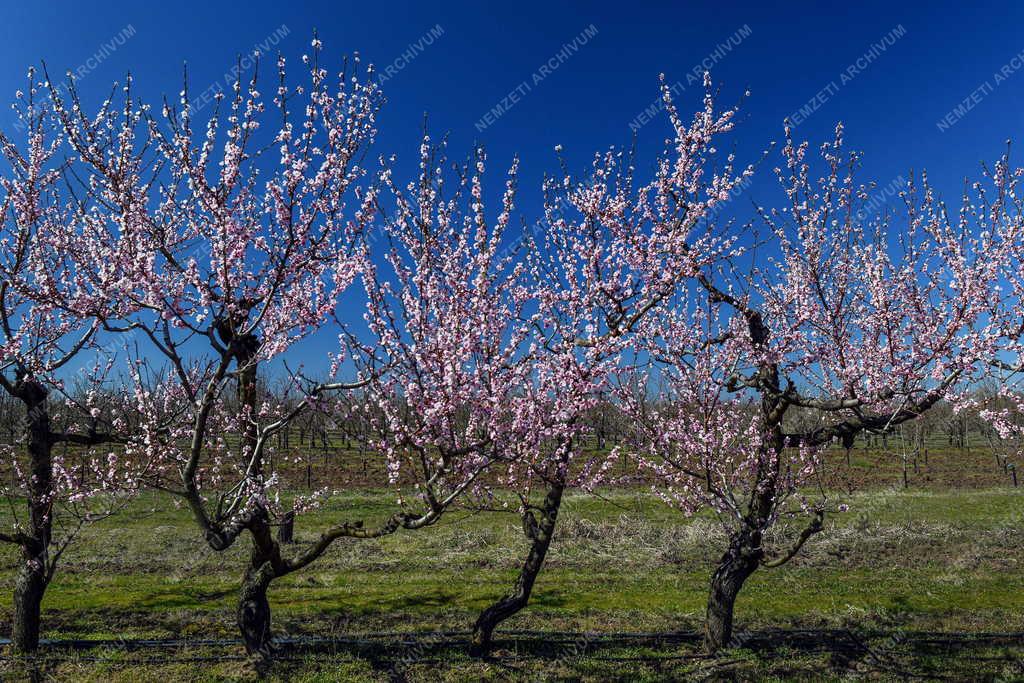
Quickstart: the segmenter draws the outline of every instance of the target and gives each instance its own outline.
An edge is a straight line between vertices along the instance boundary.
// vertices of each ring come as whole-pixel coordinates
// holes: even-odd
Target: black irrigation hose
[[[834,639],[899,637],[919,643],[953,644],[991,640],[1014,640],[1024,646],[1024,632],[960,632],[857,630],[845,629],[766,629],[738,633],[749,642],[780,638],[805,636]],[[467,630],[394,632],[365,633],[348,636],[284,636],[273,639],[276,645],[292,646],[347,645],[400,645],[435,644],[460,644],[450,639],[470,636],[472,632]],[[637,640],[646,640],[658,642],[681,642],[701,640],[702,635],[695,631],[657,632],[582,632],[526,630],[520,629],[499,631],[505,637],[534,639],[547,643],[602,643]],[[157,638],[153,639],[42,639],[40,645],[54,648],[85,649],[104,647],[118,647],[124,649],[169,648],[192,646],[229,646],[243,644],[238,638],[206,639]],[[10,645],[10,639],[0,639],[0,647]]]
[[[54,658],[50,657],[45,658],[51,660],[131,665],[223,662],[229,661],[242,662],[249,661],[247,656],[183,656],[128,658],[114,658],[93,656]],[[743,660],[719,660],[711,655],[636,655],[634,656],[594,656],[587,658],[591,661],[612,662],[647,662],[715,660],[717,665],[722,666],[730,665]],[[403,657],[399,658],[379,658],[374,660],[381,664],[441,664],[452,663],[452,660],[438,657],[426,657],[412,658]],[[536,658],[525,655],[495,655],[477,660],[482,662],[505,663],[530,661]],[[302,662],[304,658],[291,655],[280,655],[272,657],[275,662]],[[25,657],[0,656],[0,661],[26,661]]]

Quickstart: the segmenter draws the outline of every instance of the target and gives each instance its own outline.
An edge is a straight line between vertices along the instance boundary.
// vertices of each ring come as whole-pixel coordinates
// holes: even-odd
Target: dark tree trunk
[[[757,374],[758,381],[771,391],[762,392],[760,409],[763,426],[769,438],[760,450],[750,505],[739,530],[734,534],[711,579],[704,629],[704,639],[707,650],[713,653],[729,645],[732,638],[735,601],[745,581],[757,568],[763,556],[761,543],[763,531],[773,509],[782,455],[787,444],[781,426],[787,404],[778,398],[780,385],[778,369],[773,363],[759,366]],[[771,335],[759,313],[747,315],[748,326],[755,348],[765,348]],[[844,436],[843,443],[848,450],[853,444],[853,436]]]
[[[266,592],[273,577],[273,571],[270,562],[260,557],[258,552],[254,549],[251,562],[243,577],[237,614],[238,625],[248,654],[255,655],[262,661],[269,661],[271,657],[271,612]]]
[[[244,350],[237,353],[236,360],[239,370],[237,393],[240,406],[248,410],[249,414],[249,422],[243,432],[242,437],[243,454],[247,458],[251,457],[257,443],[258,435],[258,429],[255,420],[259,407],[259,399],[257,393],[257,364],[255,356],[259,346],[254,337],[244,339]],[[254,474],[262,476],[262,462],[255,462]]]
[[[27,548],[22,547],[22,564],[19,570],[14,589],[14,605],[12,631],[12,643],[15,650],[22,653],[34,652],[39,647],[41,604],[47,585],[45,565],[45,558]]]
[[[704,637],[706,649],[712,653],[729,646],[732,639],[735,601],[745,581],[757,568],[762,556],[760,545],[760,533],[744,530],[734,535],[727,550],[723,555],[712,577],[706,615]]]
[[[267,512],[261,508],[260,513],[255,516],[249,528],[252,539],[251,559],[242,580],[237,617],[239,627],[247,653],[252,655],[258,673],[262,674],[270,664],[273,655],[271,636],[271,612],[267,593],[270,583],[277,575],[276,569],[280,562],[279,546],[273,540]],[[255,336],[250,335],[240,340],[240,349],[235,357],[239,370],[238,396],[240,405],[248,409],[250,416],[256,416],[258,409],[256,354],[260,345]],[[253,455],[257,445],[258,433],[254,418],[250,418],[250,423],[242,434],[243,455],[247,459],[253,459],[248,469],[255,478],[262,479],[264,472],[263,464],[260,458]]]
[[[28,542],[22,545],[22,564],[15,582],[12,642],[15,649],[22,653],[36,651],[39,643],[41,603],[48,583],[49,552],[52,530],[52,435],[47,403],[47,389],[38,382],[30,379],[20,379],[16,386],[19,396],[26,408],[27,446],[31,477],[28,483]]]
[[[258,673],[263,675],[272,660],[271,613],[267,592],[271,581],[283,571],[278,544],[273,539],[267,511],[260,506],[248,524],[252,546],[249,563],[242,578],[237,615],[237,621],[246,650],[253,658]],[[238,320],[222,320],[218,330],[222,339],[231,345],[238,373],[237,396],[240,407],[248,412],[249,422],[241,434],[241,460],[249,475],[260,481],[264,475],[263,462],[255,454],[259,436],[255,418],[258,413],[259,398],[257,391],[259,339],[253,334],[238,335],[238,331],[243,327],[246,318],[243,314]]]
[[[524,530],[531,541],[530,549],[512,590],[481,613],[475,624],[471,648],[474,654],[480,654],[490,646],[494,629],[502,622],[516,614],[527,605],[535,581],[542,567],[552,539],[565,486],[564,475],[558,475],[547,492],[541,508],[542,516],[539,524],[529,511],[524,517]]]
[[[778,467],[767,467],[762,459],[755,493],[751,498],[749,509],[738,530],[732,535],[727,549],[720,559],[711,579],[704,629],[705,648],[711,653],[730,646],[733,638],[733,624],[735,601],[745,582],[758,567],[764,557],[762,540],[766,522],[771,516],[776,488]],[[777,464],[783,442],[780,431],[776,428],[773,445],[764,451],[766,458],[770,453]]]
[[[769,435],[769,440],[761,448],[750,505],[739,529],[734,534],[711,579],[704,629],[705,648],[712,653],[729,646],[733,636],[733,619],[736,599],[744,583],[757,568],[763,558],[762,535],[774,507],[782,455],[787,444],[781,426],[786,404],[777,398],[780,383],[777,365],[763,365],[758,370],[759,380],[772,391],[761,394],[761,414],[765,430]],[[755,347],[764,347],[770,335],[758,314],[747,319]],[[852,438],[844,438],[844,445],[848,448],[852,447]]]
[[[258,672],[262,674],[269,665],[273,655],[271,628],[271,612],[267,594],[271,581],[284,571],[278,572],[282,565],[278,544],[274,542],[266,511],[253,519],[249,529],[252,539],[252,549],[249,563],[242,580],[237,616],[238,624],[247,653],[252,655]]]
[[[51,453],[53,445],[48,406],[46,402],[47,392],[45,387],[34,379],[22,378],[15,386],[26,408],[26,426],[31,476],[28,484],[29,525],[28,532],[29,542],[22,546],[22,559],[24,563],[18,572],[14,587],[14,622],[11,626],[11,641],[18,652],[32,652],[39,648],[39,618],[47,581],[47,569],[52,528],[53,463]]]

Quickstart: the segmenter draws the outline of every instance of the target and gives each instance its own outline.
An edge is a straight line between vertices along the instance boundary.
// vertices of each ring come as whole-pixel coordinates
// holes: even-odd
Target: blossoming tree
[[[273,437],[299,414],[314,408],[326,393],[355,386],[339,382],[307,383],[298,368],[290,372],[288,400],[280,404],[262,400],[256,388],[259,368],[282,358],[282,353],[330,320],[339,295],[354,281],[364,261],[361,233],[373,217],[376,191],[355,189],[364,172],[360,159],[373,137],[381,96],[371,71],[354,59],[332,80],[320,63],[320,42],[314,39],[312,55],[304,57],[310,80],[302,85],[289,85],[283,56],[277,60],[277,83],[271,103],[264,100],[255,68],[246,83],[240,75],[228,97],[218,97],[213,113],[198,127],[188,106],[187,80],[181,95],[182,110],[166,103],[159,114],[132,101],[129,83],[120,106],[106,100],[96,115],[87,116],[75,88],[67,101],[52,91],[55,112],[82,167],[82,186],[104,210],[104,217],[135,243],[140,254],[125,294],[138,312],[105,322],[107,329],[138,336],[163,364],[132,361],[138,407],[146,416],[140,434],[163,475],[153,484],[185,501],[210,548],[222,552],[247,531],[253,551],[244,572],[237,616],[246,647],[260,665],[270,656],[270,610],[266,592],[272,580],[300,569],[317,559],[340,533],[328,532],[318,542],[289,558],[273,535],[276,478],[267,466]],[[266,133],[263,126],[276,117],[277,125]]]
[[[1024,392],[1021,384],[1024,379],[1024,267],[1024,204],[1020,187],[1024,169],[1011,167],[1009,149],[991,168],[985,167],[981,181],[972,184],[972,201],[966,202],[960,220],[990,232],[1001,232],[1007,248],[1006,257],[998,261],[1000,284],[997,313],[994,319],[1000,330],[1000,348],[989,358],[990,382],[988,390],[977,391],[967,405],[978,412],[980,418],[992,427],[996,437],[992,443],[999,459],[1001,453],[1004,467],[1018,468],[1024,449]]]
[[[385,461],[389,485],[397,491],[396,511],[381,528],[364,531],[362,535],[381,535],[401,528],[416,529],[431,525],[460,498],[490,496],[485,475],[492,469],[516,460],[541,439],[531,385],[532,355],[528,346],[530,335],[523,308],[528,302],[520,286],[521,267],[501,245],[513,208],[518,163],[510,169],[497,216],[489,219],[484,194],[485,153],[477,149],[468,167],[458,172],[452,190],[444,166],[444,145],[433,145],[427,137],[421,147],[419,181],[400,188],[387,168],[381,174],[395,201],[384,221],[390,247],[382,264],[368,264],[364,278],[367,300],[366,321],[368,335],[361,336],[349,327],[346,332],[348,350],[367,381],[364,398],[372,445]]]
[[[523,528],[531,545],[513,589],[481,614],[475,625],[473,641],[476,649],[486,649],[496,626],[525,607],[550,545],[565,488],[593,482],[608,467],[581,449],[586,413],[596,407],[617,369],[621,353],[631,348],[645,319],[670,299],[679,283],[734,251],[734,239],[725,235],[716,219],[719,208],[733,198],[753,171],[750,167],[736,174],[733,154],[719,160],[716,147],[733,128],[737,108],[717,111],[708,78],[702,107],[689,122],[678,113],[670,89],[662,80],[661,93],[675,137],[657,163],[654,175],[647,183],[635,179],[632,155],[613,149],[594,158],[589,176],[581,182],[568,176],[545,183],[545,218],[526,252],[524,286],[538,309],[529,321],[533,331],[537,379],[535,399],[549,437],[546,447],[532,449],[533,458],[523,457],[509,469],[506,484],[522,496]],[[529,502],[530,491],[539,485],[545,493],[538,507]]]
[[[776,566],[790,560],[810,537],[821,530],[827,502],[802,488],[816,472],[822,451],[837,440],[848,447],[859,432],[884,432],[917,417],[940,401],[959,402],[962,391],[994,355],[998,333],[993,323],[1000,265],[1009,254],[1006,234],[964,221],[951,224],[931,187],[910,183],[903,194],[907,220],[899,226],[887,216],[872,217],[864,211],[872,188],[854,184],[858,155],[844,153],[841,126],[834,140],[821,147],[825,173],[816,179],[806,158],[807,145],[796,145],[787,132],[784,169],[776,169],[788,200],[784,208],[759,211],[770,232],[765,262],[701,270],[681,289],[672,307],[652,319],[642,338],[664,388],[653,401],[634,392],[621,392],[623,407],[636,419],[638,451],[660,494],[688,513],[706,505],[717,511],[729,534],[729,544],[712,577],[705,628],[706,645],[713,651],[730,643],[735,599],[745,580],[760,566]],[[788,548],[770,548],[771,530],[780,518],[804,514],[810,521]],[[812,410],[818,417],[814,423],[787,419],[797,409]]]
[[[0,532],[0,540],[19,546],[22,559],[15,584],[12,641],[17,651],[35,651],[39,642],[41,601],[63,554],[83,525],[112,511],[135,485],[138,461],[124,457],[129,438],[123,394],[110,391],[111,357],[96,340],[102,319],[127,311],[117,294],[122,275],[116,264],[124,260],[126,243],[119,240],[97,242],[93,237],[105,228],[88,206],[67,190],[62,178],[64,145],[49,108],[38,95],[43,86],[30,69],[27,92],[19,93],[15,107],[28,137],[24,146],[0,133],[0,155],[6,164],[0,180],[0,359],[0,388],[23,405],[22,430],[26,453],[16,444],[3,447],[6,466],[14,472],[3,489],[15,514],[12,530]],[[84,364],[79,392],[68,388],[63,370],[75,362]],[[28,510],[24,519],[17,511],[22,499]],[[61,445],[74,449],[68,456],[54,448]]]

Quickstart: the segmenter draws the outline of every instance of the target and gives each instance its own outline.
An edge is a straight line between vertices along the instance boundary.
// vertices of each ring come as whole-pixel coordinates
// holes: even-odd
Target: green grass
[[[852,512],[828,516],[827,527],[789,565],[755,572],[743,590],[737,608],[737,629],[743,632],[777,628],[848,629],[885,643],[892,633],[1024,631],[1023,494],[1013,488],[935,492],[888,489],[849,497]],[[514,514],[457,512],[431,528],[373,540],[342,540],[307,570],[274,582],[270,591],[276,633],[332,635],[469,629],[477,613],[510,586],[527,545]],[[596,497],[573,493],[565,501],[559,531],[529,608],[505,626],[509,629],[606,633],[691,631],[699,628],[709,575],[725,541],[717,521],[707,514],[688,519],[638,491],[615,490]],[[145,495],[121,515],[88,528],[68,552],[44,602],[44,637],[60,639],[173,638],[234,638],[235,593],[247,552],[247,538],[223,554],[207,549],[185,510],[168,507],[163,499]],[[395,672],[409,680],[623,679],[660,680],[705,675],[735,676],[742,679],[843,677],[850,669],[864,676],[897,677],[898,666],[874,663],[868,654],[851,662],[801,646],[788,650],[741,649],[713,662],[689,659],[697,650],[693,643],[603,645],[581,656],[561,651],[518,657],[544,644],[528,639],[503,642],[503,662],[482,662],[468,658],[458,644],[438,648],[428,663],[400,662],[402,648],[385,644],[371,652],[350,649],[318,654],[291,652],[271,672],[281,680],[393,680]],[[51,653],[45,673],[59,680],[219,680],[246,675],[239,646],[221,645],[142,653],[112,649]],[[900,645],[900,665],[931,673],[948,669],[965,678],[1018,680],[1013,666],[1023,649],[983,643],[953,654]],[[299,543],[312,540],[325,525],[349,519],[381,519],[392,509],[390,493],[355,490],[333,499],[327,508],[299,519],[296,532]],[[9,592],[17,558],[9,547],[0,549],[0,585]],[[8,663],[8,675],[15,680],[24,673]],[[5,625],[11,610],[5,600],[0,615]],[[652,655],[676,659],[640,661]]]

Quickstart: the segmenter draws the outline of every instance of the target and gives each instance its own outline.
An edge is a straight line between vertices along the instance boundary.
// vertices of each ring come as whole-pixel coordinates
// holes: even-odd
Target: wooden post
[[[288,511],[283,517],[278,532],[278,541],[283,544],[288,544],[293,543],[294,525],[294,511]]]

